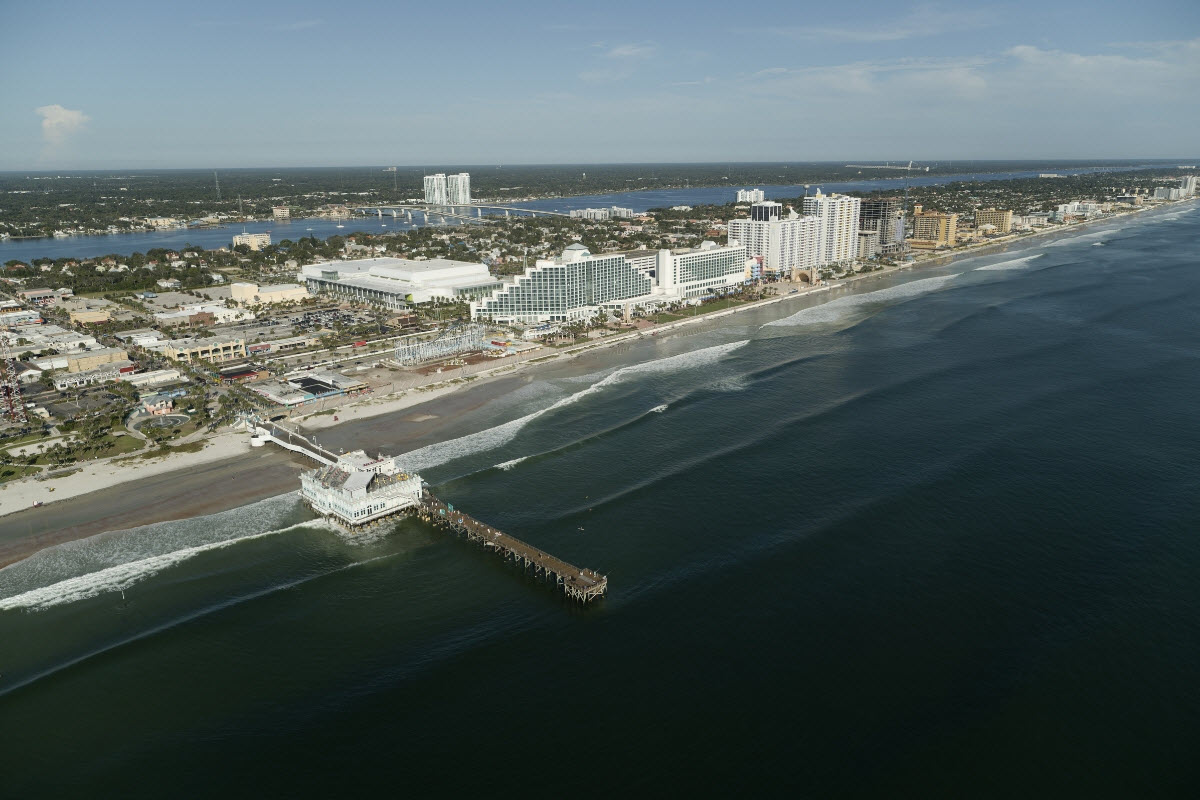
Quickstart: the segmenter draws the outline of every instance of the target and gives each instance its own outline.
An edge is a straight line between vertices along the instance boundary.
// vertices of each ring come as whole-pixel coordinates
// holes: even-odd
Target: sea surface
[[[432,225],[452,227],[466,223],[452,217],[413,211],[411,224],[404,216],[355,217],[351,219],[301,218],[285,221],[274,220],[232,224],[214,228],[175,229],[156,231],[0,241],[0,265],[12,259],[27,261],[38,258],[87,258],[116,254],[124,256],[157,248],[182,249],[189,245],[209,249],[231,246],[232,236],[239,233],[270,233],[274,243],[306,237],[324,238],[358,232],[387,233]],[[738,187],[699,187],[690,188],[587,195],[513,203],[511,207],[563,213],[582,208],[618,206],[640,212],[653,208],[677,205],[722,204],[734,201]],[[879,178],[848,182],[802,185],[788,183],[760,186],[768,199],[797,197],[820,188],[825,192],[892,190],[902,194],[905,185],[904,172]],[[909,178],[910,186],[939,185],[962,180],[983,181],[1036,177],[1037,171],[947,174],[945,175],[914,174]],[[1146,168],[1141,166],[1060,169],[1055,174],[1074,175],[1101,172],[1122,172]],[[505,212],[494,208],[483,210],[484,216],[498,216]],[[786,170],[779,177],[786,180]]]
[[[934,268],[885,277],[823,303],[801,298],[534,372],[501,397],[463,416],[447,440],[422,442],[405,457],[448,501],[554,554],[609,575],[610,596],[585,610],[472,545],[410,519],[373,538],[350,538],[313,519],[290,493],[216,515],[116,532],[52,548],[0,572],[0,796],[286,796],[584,794],[862,796],[1193,796],[1200,726],[1200,257],[1200,213],[1193,203]],[[387,419],[377,419],[365,447],[389,450]]]

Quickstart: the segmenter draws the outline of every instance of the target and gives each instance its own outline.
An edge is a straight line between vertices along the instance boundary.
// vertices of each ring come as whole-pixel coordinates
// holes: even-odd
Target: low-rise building
[[[301,495],[318,513],[335,518],[348,525],[355,526],[362,525],[418,505],[422,499],[423,482],[419,474],[402,472],[393,459],[372,459],[362,450],[341,455],[335,464],[324,466],[301,474]]]
[[[128,362],[128,351],[118,348],[101,348],[95,350],[69,355],[67,359],[67,371],[73,373],[90,371],[111,364],[119,362]]]
[[[502,286],[502,281],[491,275],[485,264],[441,259],[417,261],[399,258],[371,258],[347,261],[322,262],[302,267],[300,277],[305,280],[309,291],[379,305],[392,310],[400,310],[412,305],[441,300],[456,301],[476,300],[485,297]]]
[[[81,308],[83,309],[69,310],[68,315],[72,323],[85,324],[89,324],[102,323],[110,321],[112,317],[112,311],[108,308]]]
[[[306,287],[298,284],[290,284],[261,285],[245,282],[235,282],[230,285],[231,297],[233,301],[242,305],[268,305],[285,302],[301,301],[311,296]]]
[[[30,304],[41,307],[51,306],[56,304],[60,300],[60,295],[53,290],[49,289],[32,289],[28,290],[22,290],[17,292],[18,297]]]
[[[285,220],[290,219],[290,207],[286,206],[276,206],[272,208],[273,218],[277,220]]]
[[[180,339],[163,342],[148,348],[159,350],[168,358],[186,363],[201,360],[217,363],[223,363],[236,360],[241,360],[246,357],[245,340],[241,337],[214,337],[202,339]]]
[[[271,244],[271,238],[269,233],[243,233],[232,236],[232,246],[235,248],[240,245],[245,245],[252,251],[258,251]]]

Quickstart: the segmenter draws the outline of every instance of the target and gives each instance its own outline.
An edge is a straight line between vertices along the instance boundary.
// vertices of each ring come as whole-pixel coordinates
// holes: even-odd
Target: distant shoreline
[[[179,480],[189,485],[188,474],[200,470],[209,473],[213,491],[204,493],[190,505],[188,517],[212,513],[278,494],[282,483],[280,469],[298,470],[293,459],[280,453],[254,453],[255,458],[270,466],[269,479],[261,479],[256,469],[248,469],[250,450],[247,434],[228,431],[206,439],[206,448],[198,453],[177,454],[129,464],[114,470],[108,462],[84,465],[80,472],[58,479],[39,481],[33,478],[11,481],[0,488],[0,518],[15,524],[56,513],[70,505],[87,504],[94,497],[111,512],[91,522],[67,526],[60,536],[0,534],[0,567],[18,561],[47,546],[104,532],[96,527],[110,517],[120,518],[125,529],[179,517],[156,505],[139,506],[134,502],[120,503],[117,496],[137,489],[130,484],[151,482],[166,487]],[[1101,223],[1142,216],[1144,210],[1082,222],[924,259],[855,276],[838,281],[660,325],[653,328],[619,333],[557,350],[524,362],[503,363],[474,377],[473,381],[452,380],[386,397],[374,397],[338,408],[335,415],[321,413],[320,407],[293,420],[306,431],[324,430],[375,417],[410,410],[456,393],[529,371],[534,367],[651,336],[668,336],[690,326],[795,299],[823,295],[843,286],[855,289],[862,282],[892,273],[947,265],[956,261],[1002,252],[1025,242],[1065,236]],[[1196,198],[1146,210],[1152,213],[1194,203]],[[231,480],[237,483],[236,494],[226,488]],[[33,510],[34,501],[46,504]]]

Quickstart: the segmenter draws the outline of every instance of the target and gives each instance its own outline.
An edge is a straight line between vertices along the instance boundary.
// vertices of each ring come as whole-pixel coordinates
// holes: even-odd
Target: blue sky
[[[43,169],[771,160],[1191,157],[1200,127],[1200,2],[907,3],[695,2],[385,2],[48,2],[0,4],[0,169]]]

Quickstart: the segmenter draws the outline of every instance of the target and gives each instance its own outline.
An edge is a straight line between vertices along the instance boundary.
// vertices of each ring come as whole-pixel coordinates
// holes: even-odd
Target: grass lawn
[[[5,465],[0,468],[0,483],[36,474],[41,471],[40,467],[35,466],[15,465]]]

